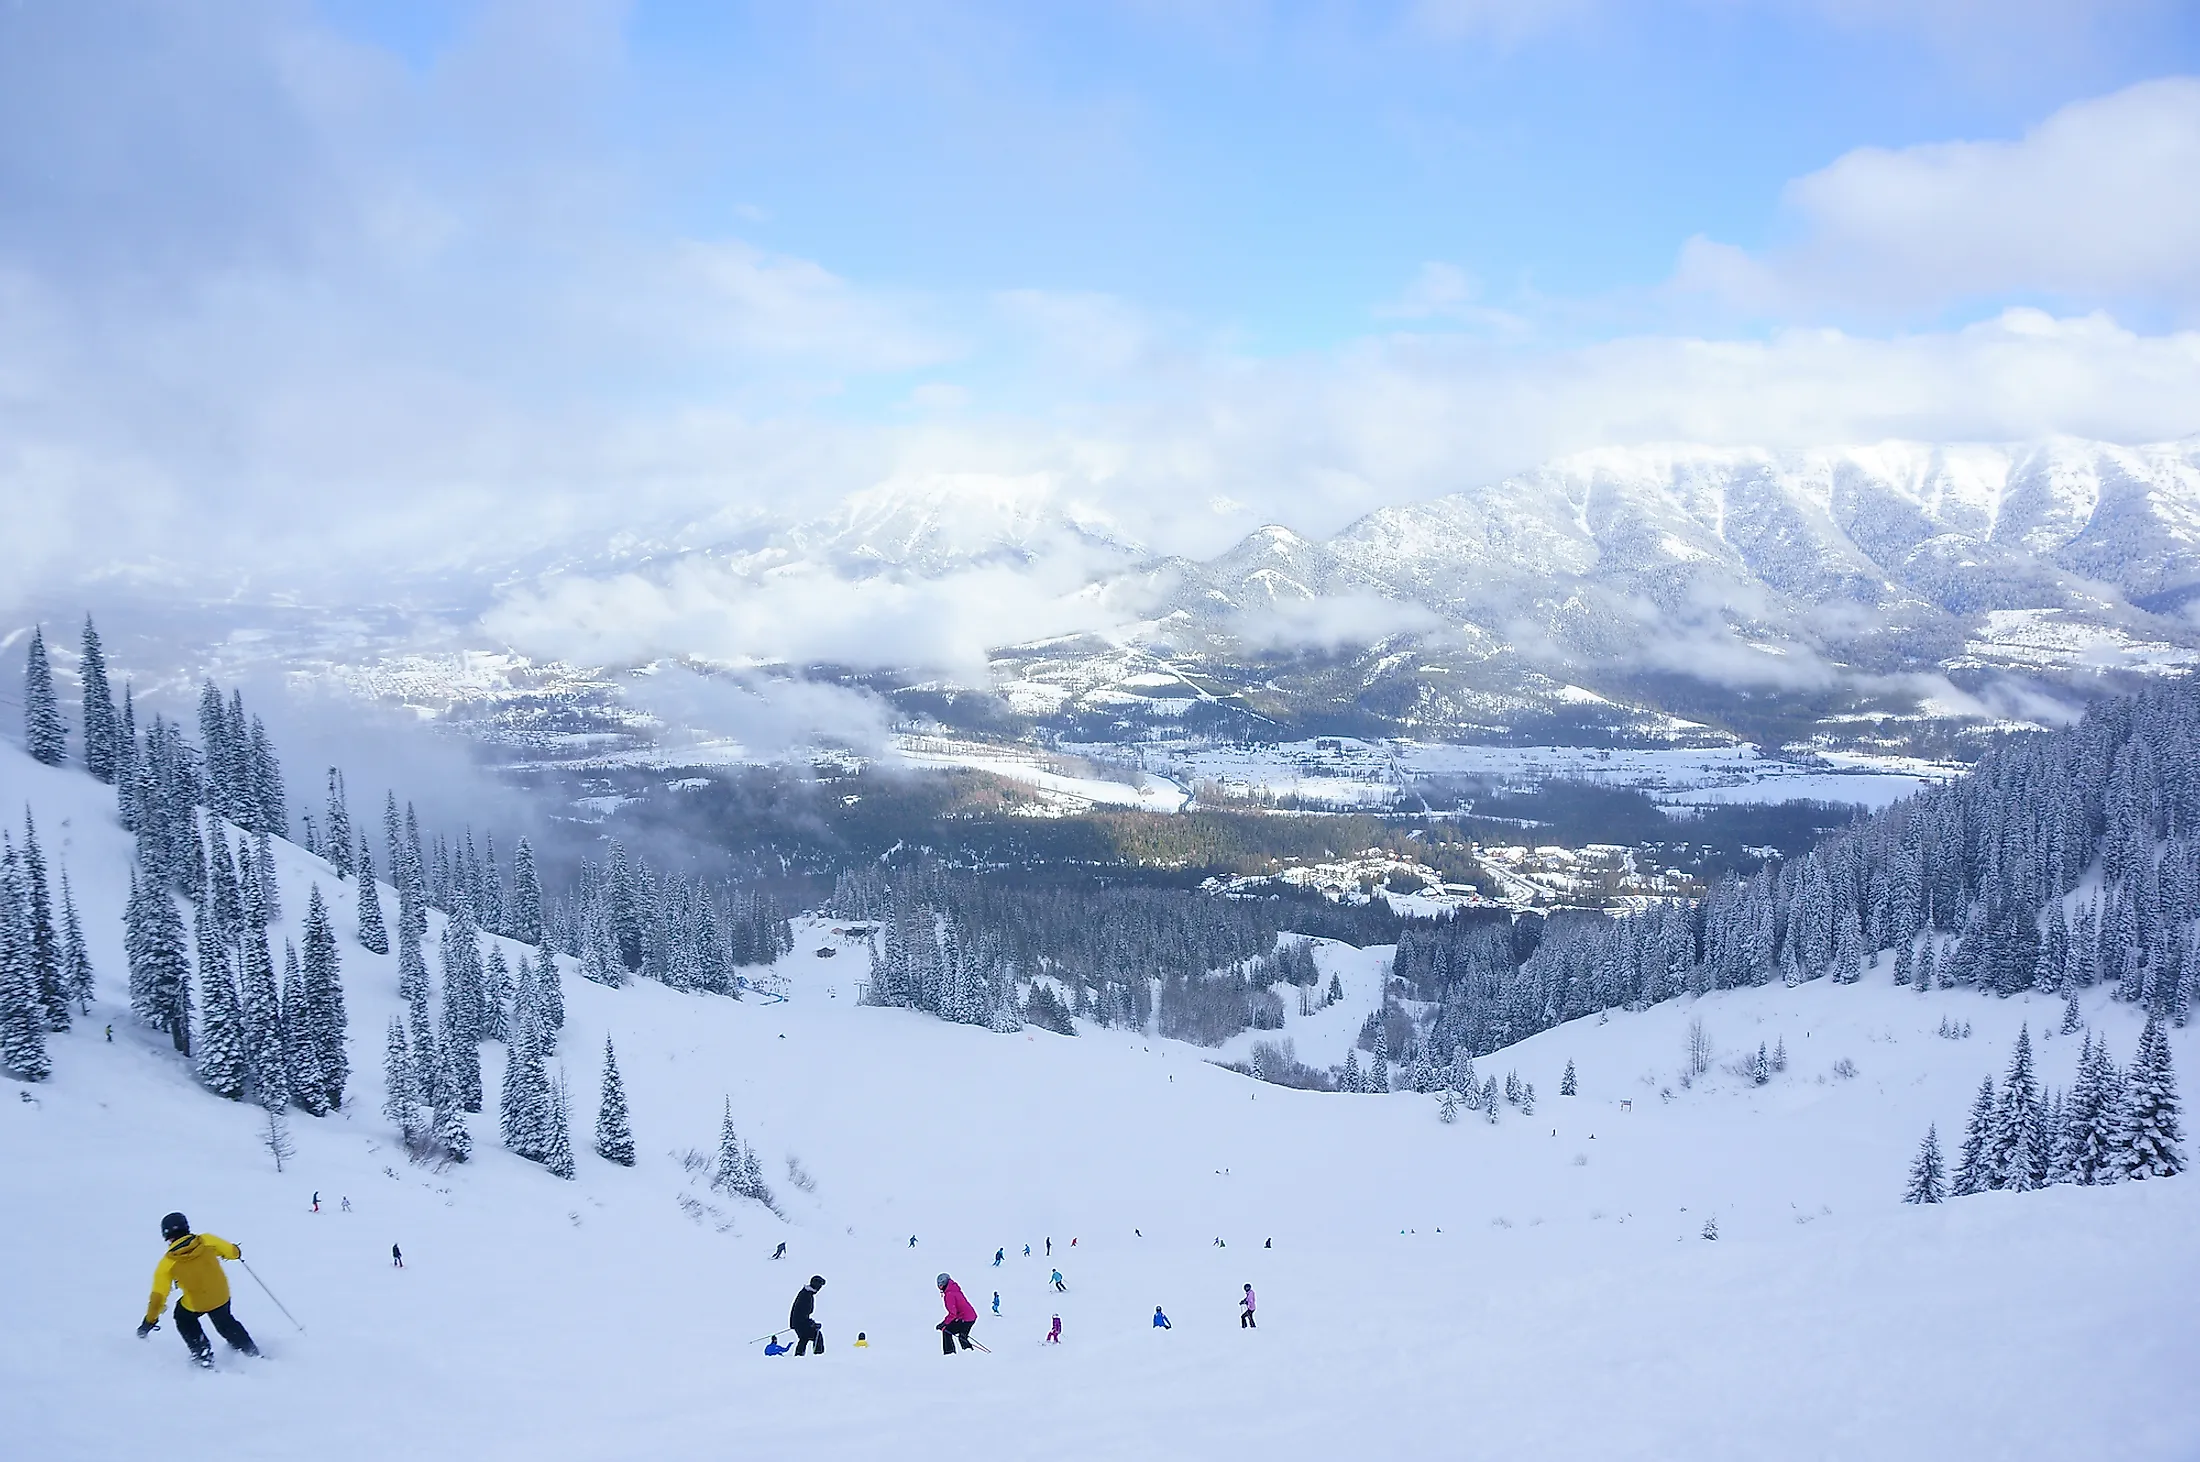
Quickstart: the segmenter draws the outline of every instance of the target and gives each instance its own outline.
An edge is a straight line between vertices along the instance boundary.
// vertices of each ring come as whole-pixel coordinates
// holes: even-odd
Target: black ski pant
[[[1241,1328],[1257,1328],[1254,1312],[1249,1309],[1241,1311]]]
[[[204,1313],[191,1310],[179,1298],[174,1307],[173,1316],[178,1333],[194,1355],[204,1354],[211,1348],[200,1322],[202,1315],[211,1321],[216,1331],[235,1349],[248,1354],[257,1354],[258,1348],[246,1329],[233,1315],[229,1303],[225,1302]]]
[[[819,1354],[824,1353],[825,1345],[821,1328],[814,1321],[796,1327],[798,1343],[794,1353],[799,1356],[806,1354],[813,1345]]]
[[[954,1354],[957,1342],[964,1351],[972,1349],[970,1333],[975,1321],[963,1320],[944,1323],[941,1327],[943,1354]]]

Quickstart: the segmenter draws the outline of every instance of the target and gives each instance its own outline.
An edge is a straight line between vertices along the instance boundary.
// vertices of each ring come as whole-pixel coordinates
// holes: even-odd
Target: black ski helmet
[[[820,1275],[813,1275],[809,1281],[809,1287],[813,1290],[819,1289],[824,1285],[826,1281],[824,1277]]]
[[[172,1242],[188,1235],[191,1231],[187,1217],[182,1212],[170,1212],[163,1217],[160,1225],[162,1237]]]
[[[936,1287],[942,1290],[944,1290],[950,1282],[950,1276],[945,1273],[941,1273],[936,1276]]]

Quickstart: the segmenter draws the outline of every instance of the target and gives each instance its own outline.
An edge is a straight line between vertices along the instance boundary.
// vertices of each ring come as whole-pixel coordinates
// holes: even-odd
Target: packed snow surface
[[[876,1457],[900,1459],[1398,1455],[1507,1458],[2189,1459],[2200,1452],[2199,1185],[2191,1178],[1901,1206],[1904,1169],[1928,1121],[1952,1148],[1979,1077],[2002,1069],[2021,1023],[2042,1034],[2056,1004],[1897,989],[1887,979],[1734,992],[1560,1026],[1479,1063],[1535,1084],[1536,1111],[1441,1124],[1431,1097],[1310,1094],[1248,1081],[1187,1046],[1117,1031],[997,1034],[855,1003],[863,950],[805,920],[777,1003],[564,981],[579,1179],[564,1183],[496,1146],[493,1107],[503,1048],[489,1045],[475,1161],[435,1172],[408,1165],[380,1113],[381,1030],[398,1007],[395,962],[345,944],[354,1082],[342,1115],[290,1118],[297,1156],[280,1175],[257,1139],[258,1112],[203,1093],[165,1042],[127,1017],[119,920],[129,848],[102,787],[0,750],[0,807],[33,806],[51,863],[68,867],[92,938],[102,1004],[55,1044],[53,1080],[0,1093],[0,1197],[14,1245],[13,1324],[0,1331],[0,1426],[10,1456],[71,1459],[162,1453],[243,1459]],[[232,1265],[237,1311],[271,1355],[193,1370],[171,1328],[136,1340],[163,1212],[234,1240],[306,1330],[294,1330],[250,1276]],[[1286,1026],[1305,1060],[1336,1060],[1379,994],[1383,952],[1321,948],[1347,999]],[[680,1154],[712,1154],[726,1097],[787,1215],[713,1192]],[[617,1040],[641,1161],[628,1171],[587,1153],[604,1035]],[[764,1358],[759,1346],[810,1273],[823,1273],[824,1358]],[[285,937],[296,940],[311,881],[348,937],[352,889],[287,845],[278,854]],[[961,1280],[990,1354],[939,1355],[934,1273]],[[2123,1060],[2137,1041],[2134,1014],[2095,995],[2085,1013]],[[1791,1066],[1759,1089],[1724,1064],[1784,1039]],[[1692,1018],[1709,1030],[1720,1065],[1686,1088],[1678,1081]],[[2079,1039],[2040,1044],[2046,1079],[2067,1083]],[[1259,1329],[1237,1327],[1244,1284],[1257,1286]],[[2200,1050],[2174,1036],[2188,1092]],[[814,1193],[787,1181],[790,1156],[815,1178]],[[1581,1095],[1557,1095],[1571,1059]],[[1057,1312],[1064,1343],[1039,1344]],[[1971,1038],[1933,1034],[1951,1016]]]

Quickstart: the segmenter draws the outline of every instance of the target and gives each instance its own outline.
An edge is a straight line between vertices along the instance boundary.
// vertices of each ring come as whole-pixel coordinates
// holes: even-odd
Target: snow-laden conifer
[[[598,1155],[611,1162],[630,1167],[635,1163],[635,1147],[629,1124],[625,1094],[611,1038],[607,1035],[604,1048],[604,1061],[598,1119],[596,1124],[595,1149]]]
[[[1942,1202],[1946,1195],[1944,1164],[1935,1126],[1930,1125],[1911,1167],[1909,1179],[1903,1201],[1912,1204],[1936,1204]]]
[[[23,686],[23,701],[25,720],[25,750],[35,759],[49,766],[60,766],[66,758],[66,734],[53,683],[49,657],[40,628],[34,627],[28,650]]]

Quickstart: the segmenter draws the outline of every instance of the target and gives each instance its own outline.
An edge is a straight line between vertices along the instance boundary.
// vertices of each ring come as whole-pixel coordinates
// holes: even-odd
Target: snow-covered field
[[[1821,800],[1883,807],[1929,784],[1944,780],[1961,768],[1912,758],[1843,751],[1796,761],[1764,755],[1757,746],[1614,748],[1567,746],[1499,746],[1346,738],[1325,738],[1271,745],[1140,748],[1149,763],[1183,782],[1212,784],[1229,795],[1300,799],[1340,807],[1416,806],[1416,784],[1472,778],[1518,788],[1552,780],[1586,781],[1645,791],[1675,806],[1717,801],[1746,802]],[[1109,748],[1087,747],[1092,756],[1121,755]]]
[[[476,1161],[436,1173],[408,1166],[380,1115],[380,1029],[398,1008],[394,962],[345,944],[355,1080],[343,1115],[291,1118],[297,1158],[278,1176],[245,1107],[213,1099],[124,1010],[119,916],[129,847],[95,784],[0,750],[0,807],[34,807],[50,861],[71,870],[101,979],[102,1007],[56,1042],[53,1080],[0,1094],[0,1203],[15,1247],[13,1323],[0,1333],[0,1430],[11,1458],[99,1458],[146,1452],[238,1458],[1140,1457],[1397,1455],[1507,1458],[2190,1458],[2200,1454],[2199,1184],[2193,1178],[1901,1206],[1904,1167],[1929,1120],[1951,1145],[1981,1075],[2002,1070],[2020,1022],[2041,1033],[2058,1006],[1865,984],[1747,990],[1559,1027],[1480,1063],[1535,1083],[1536,1112],[1439,1124],[1431,1098],[1316,1095],[1251,1083],[1185,1046],[1113,1032],[1002,1035],[853,1003],[862,955],[805,923],[780,1002],[684,996],[647,983],[615,992],[568,977],[564,1057],[584,1150],[605,1034],[618,1041],[641,1159],[628,1171],[581,1152],[579,1179],[563,1183],[495,1146],[493,1114],[475,1119]],[[238,1310],[273,1358],[193,1371],[171,1329],[134,1339],[167,1209],[234,1240],[308,1330],[300,1335],[234,1266]],[[1382,954],[1323,948],[1347,1000],[1286,1027],[1305,1060],[1335,1060],[1379,994]],[[788,1216],[709,1192],[678,1154],[712,1150],[727,1095]],[[1701,1016],[1723,1062],[1784,1038],[1792,1066],[1762,1089],[1722,1070],[1680,1087],[1689,1019]],[[763,1358],[758,1346],[809,1273],[824,1273],[825,1358]],[[933,1273],[961,1278],[992,1354],[940,1357]],[[291,939],[315,878],[348,936],[351,892],[294,848],[277,858]],[[2138,1037],[2132,1012],[2095,998],[2087,1013],[2123,1060]],[[2042,1043],[2047,1080],[2067,1082],[2077,1038]],[[1245,1282],[1259,1290],[1260,1329],[1239,1331],[1235,1304]],[[814,1194],[784,1182],[789,1155],[816,1177]],[[2188,1093],[2200,1048],[2175,1035]],[[1967,1041],[1932,1034],[1949,1015],[1974,1027]],[[1048,1237],[1069,1290],[1046,1287]],[[485,1050],[492,1114],[501,1047]],[[1556,1095],[1568,1059],[1582,1094]],[[1059,1312],[1064,1345],[1037,1343]]]

